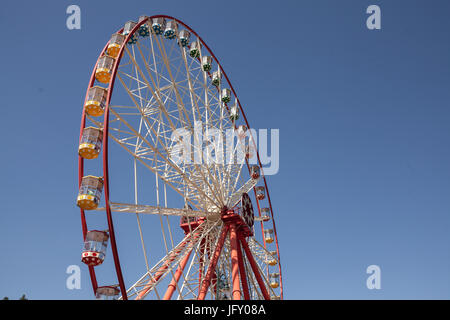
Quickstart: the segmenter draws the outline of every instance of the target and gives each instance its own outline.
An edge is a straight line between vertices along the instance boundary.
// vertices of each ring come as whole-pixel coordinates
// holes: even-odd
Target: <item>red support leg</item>
[[[238,272],[239,268],[238,261],[239,261],[237,248],[239,244],[238,243],[236,231],[236,226],[233,222],[230,226],[230,238],[231,252],[232,274],[232,283],[233,287],[232,292],[232,300],[241,300],[240,283],[239,274]]]
[[[258,283],[262,293],[265,300],[270,300],[270,296],[268,293],[267,289],[263,280],[259,272],[257,264],[255,261],[246,241],[243,237],[240,237],[240,241],[248,259],[251,267]]]
[[[238,240],[237,247],[238,262],[240,275],[242,286],[245,301],[246,300],[250,300],[250,296],[249,291],[247,279],[245,271],[244,262],[240,243]]]
[[[215,271],[216,266],[222,249],[224,244],[225,239],[228,232],[228,226],[224,225],[222,228],[221,234],[220,236],[212,258],[206,274],[205,278],[202,283],[201,289],[198,298],[198,300],[204,300],[206,296],[209,286],[210,285],[212,276]]]
[[[91,279],[92,287],[93,285],[94,294],[98,293],[96,292],[98,287],[96,276],[93,266],[90,266],[88,267]]]
[[[216,270],[214,270],[211,279],[211,283],[210,285],[213,292],[216,292],[217,278]],[[209,244],[206,247],[206,251],[209,258],[210,259],[212,259],[211,252]],[[201,289],[201,285],[199,288],[199,292]]]
[[[199,261],[199,292],[200,294],[201,284],[202,280],[204,271],[204,254],[206,250],[206,248],[205,239],[202,239],[199,252],[200,251],[199,256],[200,254]]]
[[[176,286],[182,274],[191,254],[192,250],[190,250],[180,263],[179,267],[177,269],[171,282],[168,287],[166,292],[163,298],[163,300],[170,300],[176,288]]]

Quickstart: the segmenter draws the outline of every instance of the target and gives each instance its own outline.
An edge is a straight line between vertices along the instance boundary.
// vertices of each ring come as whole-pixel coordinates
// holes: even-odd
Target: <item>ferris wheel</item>
[[[81,259],[88,267],[94,294],[100,299],[243,299],[283,299],[283,290],[278,240],[268,186],[260,161],[256,143],[239,99],[219,61],[198,34],[183,22],[169,15],[141,16],[137,22],[129,21],[111,37],[101,52],[91,75],[83,107],[79,147],[79,190],[76,203],[80,208],[84,243]],[[102,273],[115,277],[102,279]]]

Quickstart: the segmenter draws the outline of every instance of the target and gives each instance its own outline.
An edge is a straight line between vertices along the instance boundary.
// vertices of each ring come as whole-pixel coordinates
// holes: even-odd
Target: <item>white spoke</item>
[[[255,179],[251,178],[238,190],[230,196],[229,200],[227,204],[228,207],[233,207],[240,201],[243,194],[248,192],[257,184],[258,180],[259,179]]]
[[[214,212],[199,211],[190,209],[186,209],[170,208],[147,205],[131,204],[121,203],[117,203],[111,202],[110,207],[112,212],[125,213],[151,214],[158,215],[168,216],[191,217],[204,217],[215,216],[218,214]],[[100,207],[94,210],[98,211],[104,211],[106,208]]]

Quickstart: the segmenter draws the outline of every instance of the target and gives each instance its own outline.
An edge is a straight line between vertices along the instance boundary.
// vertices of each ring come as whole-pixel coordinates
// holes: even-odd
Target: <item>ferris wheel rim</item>
[[[124,44],[120,49],[117,60],[114,64],[111,74],[111,78],[108,84],[108,91],[105,106],[103,128],[103,145],[102,156],[104,187],[105,209],[107,216],[113,259],[123,299],[127,299],[126,293],[127,291],[124,281],[115,238],[115,234],[109,197],[109,174],[108,155],[109,109],[115,81],[117,73],[123,54],[122,54],[127,42],[138,30],[140,26],[148,21],[148,19],[161,18],[169,19],[175,21],[184,27],[197,37],[197,38],[206,49],[219,67],[229,86],[236,99],[237,104],[247,127],[250,128],[248,121],[237,94],[218,59],[206,43],[192,28],[182,21],[174,17],[166,15],[154,15],[148,17],[137,23],[125,38]],[[275,244],[278,261],[278,265],[280,284],[280,297],[283,298],[283,289],[279,248],[274,216],[267,182],[265,177],[257,148],[255,148],[257,161],[261,171],[272,220]],[[96,66],[99,59],[105,53],[109,43],[108,41],[98,57],[90,79],[86,94],[86,100],[89,89],[94,86]],[[89,271],[93,288],[95,293],[98,286],[95,271],[93,267],[89,265]],[[81,214],[83,237],[86,237],[87,225],[84,209],[80,208]],[[84,172],[84,159],[79,155],[79,187],[81,182]],[[86,115],[83,107],[80,134],[80,139],[86,124]],[[258,212],[261,213],[259,202],[257,199]],[[265,232],[261,221],[261,232]],[[123,32],[123,27],[116,32]],[[248,161],[246,159],[247,168],[249,169]]]

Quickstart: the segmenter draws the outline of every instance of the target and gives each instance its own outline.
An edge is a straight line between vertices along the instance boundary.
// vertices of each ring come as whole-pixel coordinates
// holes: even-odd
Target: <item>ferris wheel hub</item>
[[[212,222],[216,222],[216,221],[220,220],[221,216],[220,213],[212,213],[214,214],[210,214],[207,216],[207,220]]]
[[[246,237],[253,236],[253,232],[251,228],[244,220],[241,216],[232,209],[228,209],[225,207],[222,211],[221,218],[225,225],[235,225],[236,228],[239,229],[243,237]]]

